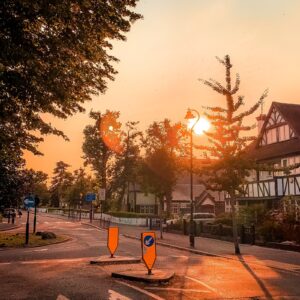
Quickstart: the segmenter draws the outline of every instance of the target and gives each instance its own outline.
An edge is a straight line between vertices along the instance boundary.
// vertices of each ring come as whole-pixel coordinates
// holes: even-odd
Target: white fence
[[[116,217],[106,214],[102,213],[102,218],[104,220],[109,221],[113,223],[130,225],[137,226],[148,226],[148,222],[147,218],[130,218]],[[57,209],[53,209],[49,210],[46,208],[37,208],[38,212],[48,213],[51,214],[68,216],[69,214],[68,210]],[[89,219],[90,217],[90,213],[88,212],[81,212],[81,218],[84,219]],[[71,217],[77,218],[78,220],[79,216],[79,212],[77,211],[71,211]],[[101,214],[99,213],[94,213],[93,215],[93,219],[95,219],[100,220],[101,216]]]

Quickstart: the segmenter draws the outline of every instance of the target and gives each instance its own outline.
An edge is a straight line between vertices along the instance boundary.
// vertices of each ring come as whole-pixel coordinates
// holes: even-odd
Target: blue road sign
[[[35,200],[33,196],[27,196],[26,198],[25,196],[24,202],[24,206],[27,208],[33,208],[35,205]]]
[[[148,247],[151,247],[154,243],[154,238],[150,235],[148,235],[144,237],[144,245]]]
[[[85,196],[85,201],[89,202],[97,200],[96,199],[96,194],[94,193],[87,193]]]

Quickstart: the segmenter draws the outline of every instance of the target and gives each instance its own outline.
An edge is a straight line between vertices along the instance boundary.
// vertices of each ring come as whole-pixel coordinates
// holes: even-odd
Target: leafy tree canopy
[[[84,111],[82,104],[90,99],[92,94],[103,93],[106,89],[108,80],[112,80],[116,72],[112,64],[117,59],[108,53],[112,47],[111,40],[125,40],[125,33],[129,31],[133,22],[142,17],[131,10],[136,6],[136,0],[112,0],[108,1],[92,0],[83,1],[71,0],[42,0],[38,1],[26,0],[1,0],[0,5],[0,86],[0,104],[1,138],[8,144],[15,140],[20,148],[29,150],[37,154],[39,153],[35,147],[36,143],[42,140],[41,135],[37,136],[32,133],[37,132],[44,134],[55,134],[65,137],[62,131],[56,129],[42,119],[41,113],[48,113],[60,118],[65,118],[79,111]]]

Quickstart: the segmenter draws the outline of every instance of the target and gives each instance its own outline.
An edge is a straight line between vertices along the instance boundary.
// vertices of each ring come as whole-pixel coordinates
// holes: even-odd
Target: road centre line
[[[145,290],[138,287],[122,281],[116,280],[114,281],[120,284],[124,285],[140,292],[156,300],[165,300],[165,299],[159,296]]]
[[[186,278],[198,283],[202,285],[211,291],[215,293],[218,293],[217,290],[207,284],[200,280],[189,276],[185,276]]]
[[[150,290],[167,291],[171,291],[188,292],[192,292],[207,293],[211,293],[212,291],[203,290],[193,289],[174,288],[170,288],[166,287],[167,288],[159,287],[145,287],[145,289]]]

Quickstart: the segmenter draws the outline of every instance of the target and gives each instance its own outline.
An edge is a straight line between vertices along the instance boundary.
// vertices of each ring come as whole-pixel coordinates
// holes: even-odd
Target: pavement
[[[109,257],[107,246],[107,230],[98,228],[99,220],[95,220],[93,224],[89,224],[89,220],[85,219],[83,223],[63,216],[48,215],[39,213],[37,220],[37,229],[50,231],[71,237],[70,242],[33,249],[22,248],[6,250],[0,249],[0,270],[1,276],[0,299],[107,299],[114,300],[119,299],[136,300],[164,299],[168,300],[175,299],[187,300],[194,299],[211,299],[215,300],[224,299],[300,299],[299,281],[300,273],[292,269],[293,265],[299,267],[299,253],[253,246],[241,245],[243,255],[238,257],[233,254],[233,244],[211,239],[196,238],[196,249],[189,249],[187,236],[165,233],[162,240],[157,230],[157,257],[153,271],[154,275],[159,275],[159,270],[165,272],[164,277],[169,272],[176,272],[175,276],[167,283],[160,284],[151,282],[138,281],[130,282],[128,277],[137,275],[151,280],[153,275],[148,275],[144,263],[127,264],[91,265],[90,261],[96,258]],[[140,257],[141,253],[140,233],[148,228],[119,225],[120,231],[119,246],[116,252],[116,257]],[[202,254],[215,245],[219,245],[222,249],[217,249],[216,253],[225,253],[224,257]],[[21,218],[21,227],[14,232],[23,232],[26,220]],[[279,269],[267,265],[281,264]],[[32,216],[30,216],[30,230],[32,230]],[[111,277],[112,273],[117,274],[117,278]],[[176,249],[181,246],[183,250]],[[127,277],[125,281],[124,272]],[[166,247],[167,242],[170,246]]]
[[[133,226],[120,224],[113,224],[118,226],[120,234],[128,238],[139,240],[142,232],[149,231],[154,231],[156,234],[156,243],[159,245],[196,254],[210,256],[220,257],[235,260],[241,260],[241,257],[246,263],[257,264],[261,264],[276,269],[300,273],[300,253],[291,251],[270,248],[253,245],[240,244],[240,248],[242,255],[238,256],[234,254],[234,248],[233,243],[209,238],[199,237],[195,237],[195,245],[194,249],[189,246],[189,236],[178,234],[163,232],[162,239],[160,235],[160,231],[156,230],[151,230],[146,227]],[[92,224],[87,220],[81,222],[83,224],[95,227],[101,229],[99,225],[100,224],[100,220],[93,220]]]

